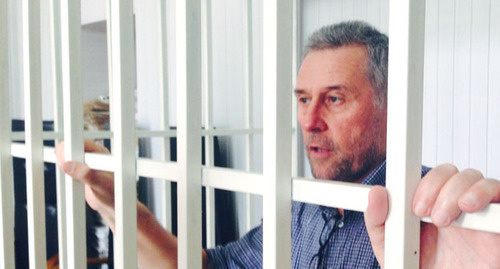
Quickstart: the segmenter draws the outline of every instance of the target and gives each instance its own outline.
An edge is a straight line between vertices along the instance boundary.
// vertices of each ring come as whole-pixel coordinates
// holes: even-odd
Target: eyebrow
[[[295,89],[294,91],[295,95],[300,94],[306,93],[305,92],[305,90],[301,89]]]
[[[329,86],[328,88],[328,92],[333,91],[345,91],[346,89],[346,87],[342,85],[335,85],[333,86]],[[294,92],[297,96],[297,94],[302,94],[306,93],[306,90],[302,89],[295,89]]]

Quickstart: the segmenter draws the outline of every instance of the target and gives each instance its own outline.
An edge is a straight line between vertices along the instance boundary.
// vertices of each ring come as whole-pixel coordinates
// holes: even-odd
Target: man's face
[[[307,154],[311,164],[313,174],[316,178],[331,179],[353,182],[361,182],[367,174],[385,159],[386,133],[386,105],[379,106],[375,105],[375,95],[367,75],[366,68],[368,56],[364,46],[356,45],[350,45],[342,47],[311,51],[304,59],[297,78],[296,93],[298,104],[298,119],[302,129]]]

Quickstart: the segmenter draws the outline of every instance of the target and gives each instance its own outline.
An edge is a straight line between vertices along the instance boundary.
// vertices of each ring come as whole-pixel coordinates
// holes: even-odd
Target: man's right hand
[[[65,161],[64,147],[65,146],[63,141],[56,146],[55,151],[58,165],[63,171],[74,179],[85,184],[85,198],[90,207],[100,213],[112,230],[114,231],[114,180],[113,173],[94,170],[88,167],[85,163],[70,161]],[[85,139],[84,144],[84,148],[86,152],[91,152],[109,154],[109,151],[104,147],[97,144],[90,140]]]
[[[141,203],[137,201],[137,214],[138,218],[137,227],[137,236],[138,264],[139,268],[177,268],[177,239],[163,228],[154,215]],[[65,162],[64,149],[64,143],[62,142],[56,146],[55,151],[58,165],[63,171],[74,179],[85,184],[85,197],[87,202],[91,208],[99,212],[114,233],[115,229],[114,190],[114,177],[112,173],[90,169],[85,163],[70,161]],[[84,145],[85,151],[98,153],[109,154],[108,150],[90,140],[85,140]],[[206,253],[203,250],[203,267],[208,269],[208,261]]]

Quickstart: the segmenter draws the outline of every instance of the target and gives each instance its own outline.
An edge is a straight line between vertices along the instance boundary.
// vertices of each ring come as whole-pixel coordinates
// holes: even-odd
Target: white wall
[[[497,139],[500,135],[500,112],[498,108],[500,101],[500,81],[497,75],[500,71],[500,24],[498,19],[500,15],[500,2],[483,0],[483,1],[462,0],[460,1],[427,1],[426,47],[424,91],[425,114],[424,129],[424,163],[432,165],[437,163],[450,162],[456,164],[459,168],[472,167],[479,169],[488,176],[500,178],[500,145]]]
[[[476,1],[468,0],[434,0],[426,2],[425,66],[424,83],[423,163],[430,166],[447,162],[455,164],[461,169],[471,167],[478,169],[490,177],[500,178],[500,143],[498,139],[500,135],[500,80],[498,76],[500,69],[500,2],[487,0]],[[303,0],[302,5],[302,34],[304,38],[323,25],[346,20],[359,19],[369,22],[383,32],[388,31],[388,0],[343,0],[313,1]]]

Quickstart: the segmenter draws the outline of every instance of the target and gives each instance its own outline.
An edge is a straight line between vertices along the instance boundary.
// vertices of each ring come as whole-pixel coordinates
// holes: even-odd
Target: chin
[[[316,166],[312,165],[311,167],[311,171],[314,177],[318,179],[324,179],[345,182],[361,182],[364,178],[366,173],[365,169],[360,169],[360,171],[354,169],[351,162],[346,161],[342,163],[329,166],[331,168],[324,168],[322,169]]]

